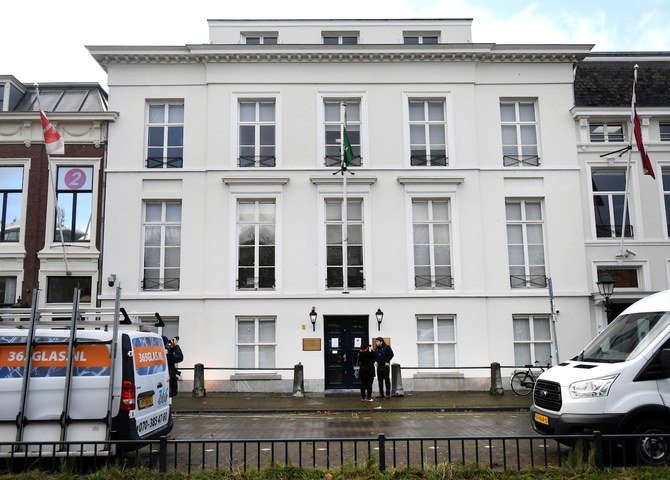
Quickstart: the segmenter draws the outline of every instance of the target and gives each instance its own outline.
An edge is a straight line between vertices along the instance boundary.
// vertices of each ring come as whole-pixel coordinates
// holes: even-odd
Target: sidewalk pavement
[[[211,392],[204,397],[193,397],[190,392],[180,392],[173,400],[172,407],[174,413],[238,413],[309,412],[341,412],[373,410],[378,411],[519,411],[527,410],[532,403],[532,395],[518,396],[510,391],[501,396],[494,396],[484,391],[450,392],[406,392],[403,397],[394,397],[387,399],[374,398],[374,402],[361,402],[359,392],[354,390],[332,394],[308,393],[303,397],[295,397],[290,394]]]

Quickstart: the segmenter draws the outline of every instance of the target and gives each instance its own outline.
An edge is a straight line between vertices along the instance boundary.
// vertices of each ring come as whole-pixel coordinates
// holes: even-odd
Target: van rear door
[[[135,407],[135,417],[137,436],[141,438],[152,437],[169,432],[171,427],[169,387],[169,380],[165,350],[162,338],[154,333],[140,332],[126,332],[130,339],[133,363],[133,375]]]

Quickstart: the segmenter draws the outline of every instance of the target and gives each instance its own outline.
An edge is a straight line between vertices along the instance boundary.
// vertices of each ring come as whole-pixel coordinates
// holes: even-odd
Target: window
[[[349,288],[364,289],[363,248],[363,233],[362,200],[349,198],[347,202],[346,223],[346,233],[344,226],[345,211],[342,199],[327,199],[325,203],[326,215],[326,258],[327,270],[326,289],[341,289],[345,291]],[[345,237],[348,240],[345,253]],[[345,286],[345,271],[347,284]]]
[[[275,319],[267,317],[239,317],[237,320],[237,368],[251,368],[270,369],[275,368],[276,360]]]
[[[409,99],[409,108],[410,148],[410,162],[412,166],[447,166],[446,143],[446,128],[445,101],[440,99],[432,100]]]
[[[670,141],[670,123],[666,123],[662,122],[659,125],[659,130],[660,140],[663,141]]]
[[[22,207],[23,171],[23,166],[0,166],[0,242],[18,242],[20,237]]]
[[[57,183],[56,192],[58,212],[55,222],[54,237],[54,242],[87,242],[91,240],[93,201],[93,167],[58,166],[57,171]]]
[[[361,131],[360,100],[324,99],[324,105],[325,156],[325,166],[340,166],[343,156],[343,145],[341,140],[343,135],[343,131],[346,124],[347,135],[351,145],[353,154],[352,166],[361,166],[362,162],[361,157]]]
[[[276,33],[272,33],[268,34],[248,34],[244,35],[244,43],[250,45],[257,45],[261,44],[266,45],[276,45],[277,43],[278,37]]]
[[[17,301],[16,290],[16,285],[17,281],[16,277],[10,276],[0,276],[0,304],[4,307],[11,307]]]
[[[614,280],[615,284],[614,285],[615,288],[639,288],[638,275],[638,269],[636,268],[603,267],[597,269],[597,281],[601,280],[602,275],[606,272],[610,274]]]
[[[522,366],[532,364],[536,361],[543,365],[551,363],[551,344],[552,340],[551,336],[550,319],[549,315],[513,315],[514,354],[515,366]]]
[[[324,45],[354,45],[358,44],[358,33],[354,32],[343,33],[327,32],[323,32],[322,35]]]
[[[452,316],[446,316],[435,315],[431,316],[417,316],[417,341],[418,363],[418,367],[455,367],[455,362],[456,337],[455,330],[455,318]]]
[[[450,222],[449,201],[445,199],[439,200],[416,200],[412,201],[415,289],[444,289],[453,288],[452,266],[450,248],[450,234],[451,226]]]
[[[274,200],[239,200],[237,207],[238,266],[238,273],[237,286],[238,290],[275,289],[275,221],[276,217]]]
[[[180,282],[180,256],[181,234],[181,203],[176,201],[146,201],[145,206],[144,231],[144,239],[143,290],[178,290]]]
[[[439,44],[439,35],[436,33],[423,34],[413,33],[405,33],[403,39],[405,44],[409,45],[426,44]]]
[[[535,101],[500,101],[503,161],[504,166],[539,166],[539,154],[537,136],[537,126],[535,106]]]
[[[183,168],[184,112],[183,102],[173,102],[171,103],[149,103],[148,108],[147,133],[147,155],[146,164],[147,168]]]
[[[666,227],[668,236],[670,237],[670,167],[663,167],[662,170],[662,181],[665,209]]]
[[[537,200],[507,200],[506,205],[507,235],[510,276],[510,287],[515,288],[542,288],[546,287],[545,262],[545,256],[543,240],[543,223],[541,202]]]
[[[274,167],[276,162],[276,148],[275,102],[273,98],[269,100],[239,100],[238,135],[238,167]]]
[[[591,172],[592,180],[594,215],[596,235],[599,238],[613,238],[621,236],[624,203],[626,182],[626,173],[624,169],[618,170],[595,170]],[[633,237],[633,228],[631,224],[629,214],[631,209],[627,209],[626,214],[625,227],[625,237]]]
[[[74,296],[75,287],[81,289],[80,296],[80,301],[84,303],[91,303],[91,277],[63,276],[51,276],[47,278],[47,303],[72,303]]]
[[[612,123],[608,124],[604,123],[589,123],[590,142],[624,142],[624,132],[622,123]]]

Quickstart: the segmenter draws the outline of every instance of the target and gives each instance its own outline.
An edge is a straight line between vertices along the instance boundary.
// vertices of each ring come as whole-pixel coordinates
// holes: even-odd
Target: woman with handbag
[[[359,375],[361,395],[361,401],[367,401],[372,402],[372,386],[375,375],[375,368],[374,364],[376,359],[376,355],[367,343],[364,343],[358,354],[358,359]]]

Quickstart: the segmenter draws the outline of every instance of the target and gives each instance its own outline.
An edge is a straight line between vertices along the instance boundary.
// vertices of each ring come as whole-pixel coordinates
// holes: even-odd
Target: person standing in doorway
[[[375,363],[376,355],[367,343],[363,343],[358,354],[359,375],[361,396],[361,401],[367,401],[372,402],[372,387],[375,374]]]
[[[169,376],[169,396],[172,397],[176,396],[178,392],[178,386],[177,369],[176,364],[183,361],[183,352],[175,339],[170,340],[165,336],[162,337],[166,348],[166,354]]]
[[[375,340],[376,347],[374,351],[376,355],[376,360],[375,364],[377,368],[377,374],[379,389],[379,398],[390,398],[391,394],[391,388],[390,375],[391,361],[394,356],[394,353],[390,346],[385,343],[383,337],[377,337]],[[384,393],[384,385],[386,388],[386,393]]]

